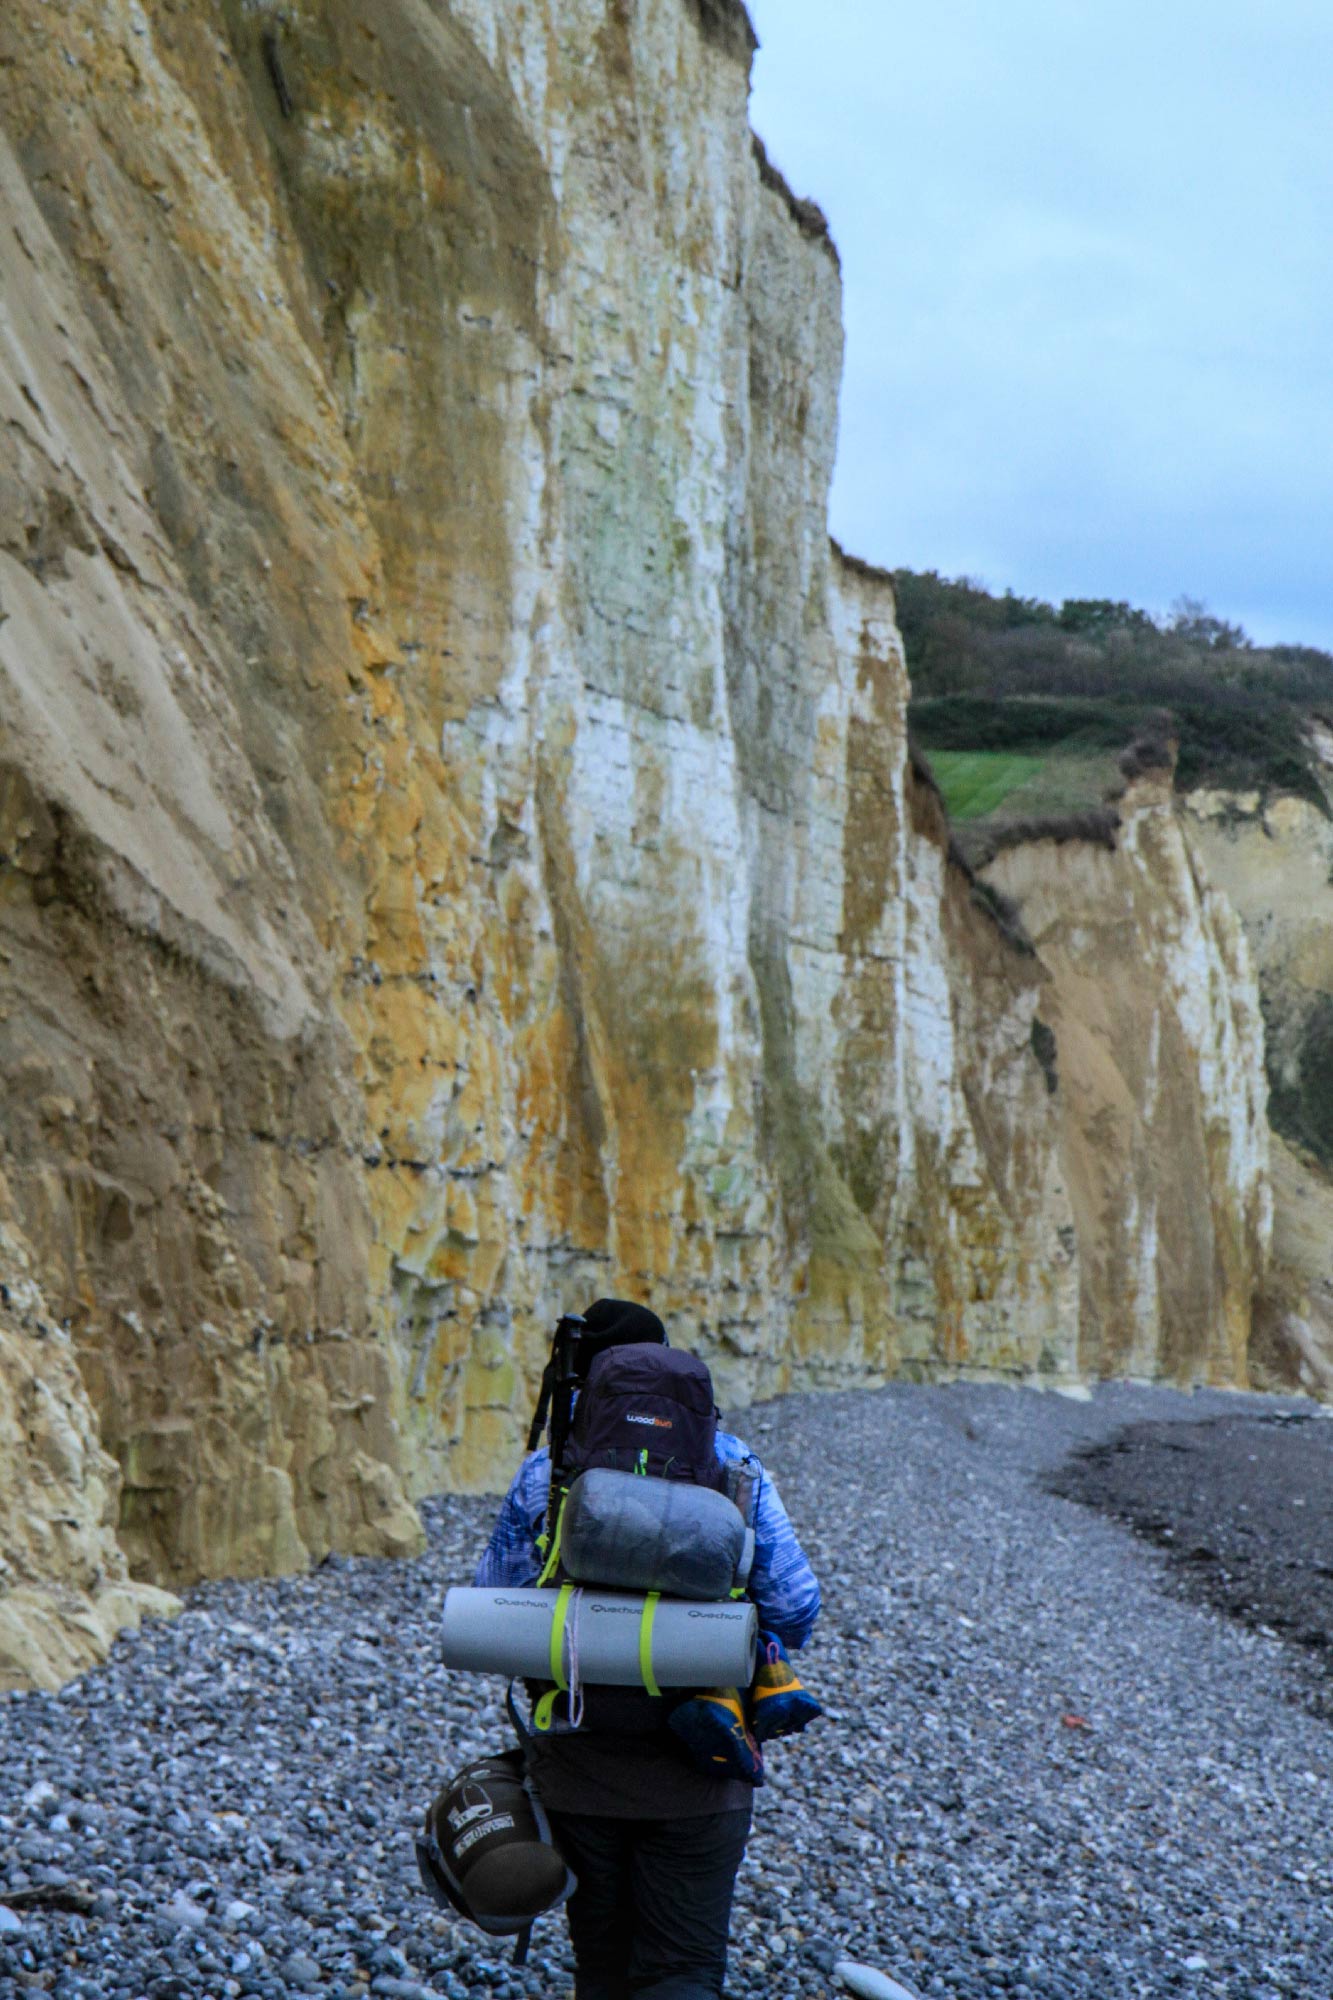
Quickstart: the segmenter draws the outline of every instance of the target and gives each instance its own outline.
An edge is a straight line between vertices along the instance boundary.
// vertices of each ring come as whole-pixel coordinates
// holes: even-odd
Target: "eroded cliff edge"
[[[710,1356],[726,1396],[945,1368],[1062,1380],[1099,1359],[1079,1338],[1080,1253],[1048,1046],[1051,975],[948,856],[943,812],[906,757],[906,678],[887,581],[831,549],[826,524],[841,358],[840,273],[821,218],[757,158],[747,123],[749,23],[733,0],[316,0],[163,6],[15,0],[0,21],[3,499],[0,509],[0,1032],[6,1080],[0,1136],[15,1225],[64,1346],[42,1347],[102,1487],[81,1503],[138,1579],[297,1567],[330,1548],[405,1551],[417,1535],[408,1493],[491,1477],[512,1457],[552,1316],[602,1290],[640,1291]],[[2,1518],[25,1519],[28,1440],[6,1457]]]
[[[1271,793],[1195,789],[1182,800],[1183,821],[1208,873],[1242,922],[1256,969],[1263,1016],[1274,1211],[1272,1266],[1263,1291],[1252,1358],[1258,1383],[1299,1386],[1326,1399],[1333,1397],[1333,1103],[1333,806],[1329,800],[1333,737],[1317,720],[1309,730],[1326,799]]]
[[[1080,1252],[1079,1365],[1084,1374],[1242,1385],[1249,1380],[1256,1311],[1269,1271],[1274,1231],[1260,986],[1244,929],[1232,904],[1211,880],[1173,793],[1173,759],[1169,754],[1132,775],[1100,838],[1047,836],[1006,845],[985,868],[986,880],[1016,907],[1051,980],[1044,1013],[1062,1122],[1061,1146]]]

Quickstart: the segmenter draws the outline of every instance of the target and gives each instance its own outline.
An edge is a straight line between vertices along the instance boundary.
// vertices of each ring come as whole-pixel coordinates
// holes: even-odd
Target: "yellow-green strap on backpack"
[[[551,1675],[556,1685],[542,1696],[533,1710],[533,1727],[543,1733],[551,1728],[555,1703],[558,1695],[569,1690],[563,1663],[564,1637],[570,1604],[576,1585],[569,1581],[560,1586],[552,1617],[549,1651]]]
[[[568,1488],[562,1488],[545,1563],[537,1579],[537,1587],[543,1587],[552,1580],[559,1563],[561,1547],[561,1535],[565,1503],[568,1497]],[[539,1539],[539,1547],[544,1547],[545,1537]]]
[[[647,1593],[640,1619],[639,1636],[639,1666],[642,1684],[651,1697],[660,1697],[661,1691],[654,1677],[652,1667],[652,1644],[655,1615],[660,1593],[655,1591]]]
[[[532,1726],[538,1732],[544,1733],[549,1731],[552,1725],[554,1706],[559,1690],[550,1689],[540,1697],[532,1712]]]

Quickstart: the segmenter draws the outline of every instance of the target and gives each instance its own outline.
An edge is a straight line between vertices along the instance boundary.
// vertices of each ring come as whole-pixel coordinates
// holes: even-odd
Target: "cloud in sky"
[[[848,348],[832,524],[845,544],[879,563],[970,574],[1029,595],[1124,597],[1160,610],[1186,592],[1262,637],[1333,645],[1333,151],[1327,81],[1333,70],[1333,9],[1322,0],[1128,0],[1104,9],[1079,0],[937,0],[929,9],[865,0],[751,0],[759,36],[751,118],[790,182],[826,208],[843,260]]]

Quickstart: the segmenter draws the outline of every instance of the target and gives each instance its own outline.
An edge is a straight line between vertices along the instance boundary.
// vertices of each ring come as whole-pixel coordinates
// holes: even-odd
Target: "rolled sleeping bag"
[[[442,1656],[448,1668],[566,1682],[577,1655],[578,1678],[592,1685],[679,1687],[748,1685],[754,1676],[759,1622],[754,1604],[744,1600],[709,1603],[603,1591],[567,1585],[560,1590],[541,1588],[487,1589],[454,1586],[446,1592],[442,1630]]]
[[[737,1505],[723,1493],[688,1481],[641,1476],[604,1468],[592,1468],[575,1479],[565,1500],[560,1525],[560,1562],[566,1574],[582,1583],[702,1601],[725,1599],[735,1584],[744,1580],[747,1527]]]

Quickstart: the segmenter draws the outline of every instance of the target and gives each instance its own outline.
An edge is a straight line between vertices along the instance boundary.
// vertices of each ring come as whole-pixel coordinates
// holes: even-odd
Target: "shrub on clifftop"
[[[1292,793],[1330,811],[1309,725],[1333,716],[1333,656],[1308,646],[1256,647],[1240,626],[1216,618],[1195,600],[1183,599],[1161,620],[1122,601],[1070,599],[1058,608],[1035,599],[994,595],[972,580],[899,570],[893,579],[913,692],[909,717],[915,739],[929,753],[1032,753],[1049,759],[1045,781],[1025,777],[1020,810],[1041,802],[1044,783],[1056,782],[1062,809],[1073,805],[1069,786],[1097,804],[1104,754],[1170,729],[1180,740],[1175,786]],[[965,783],[975,787],[978,773],[968,770]]]

